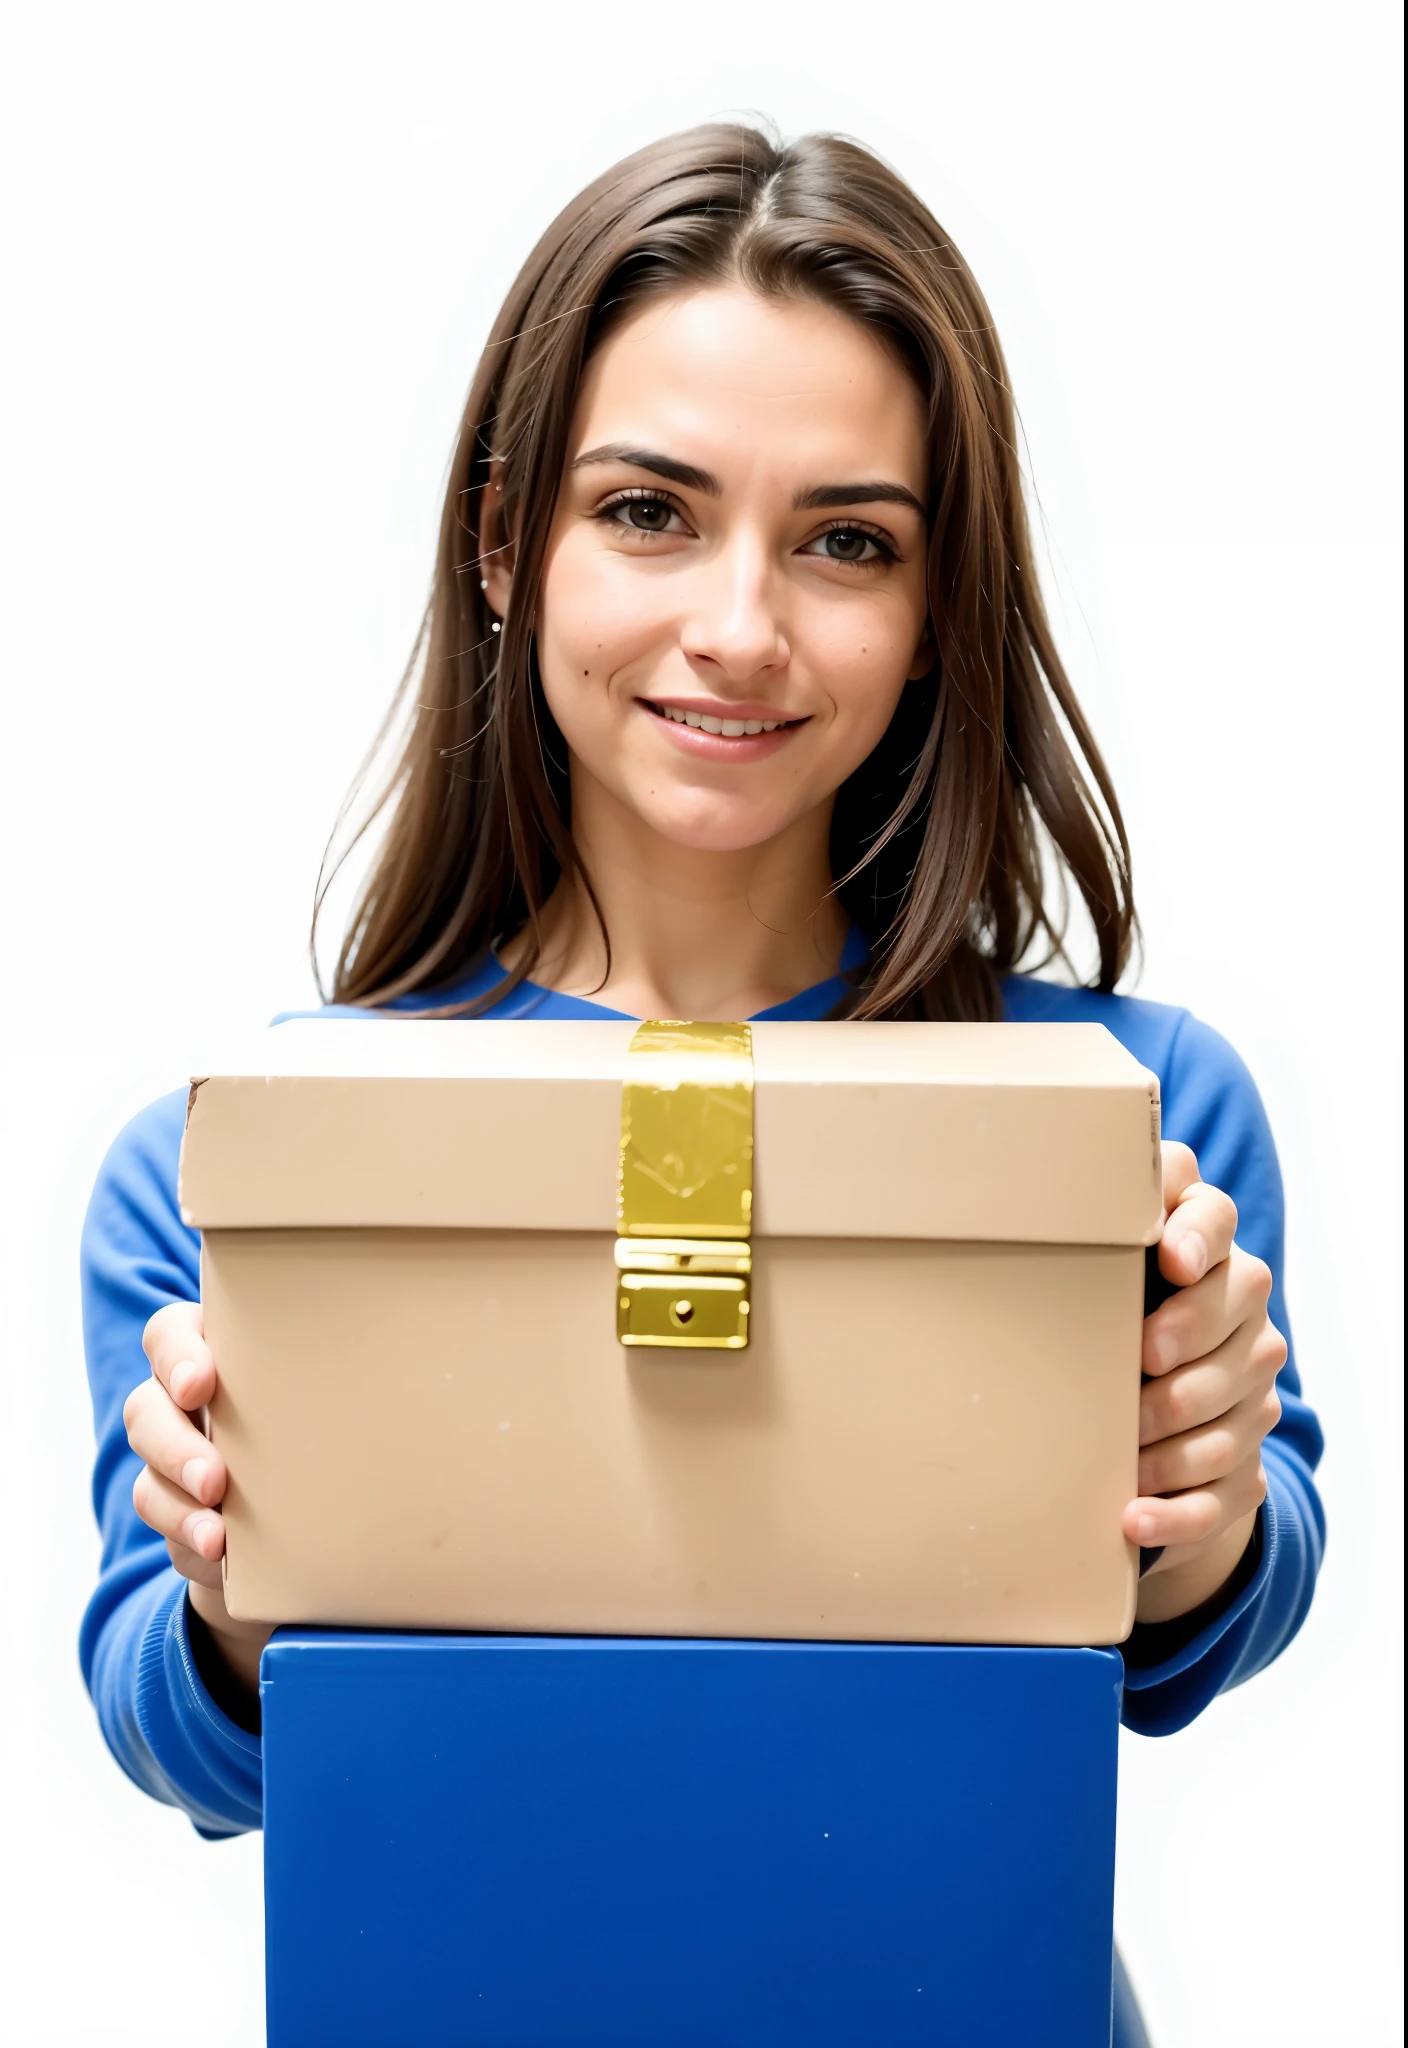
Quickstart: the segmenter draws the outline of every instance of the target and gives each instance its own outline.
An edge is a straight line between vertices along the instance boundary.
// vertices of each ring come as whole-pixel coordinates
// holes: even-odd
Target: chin
[[[699,803],[699,791],[692,789],[673,795],[657,791],[650,802],[639,807],[639,814],[661,837],[678,846],[703,853],[736,853],[762,845],[781,835],[793,821],[793,814],[761,813],[754,807]]]

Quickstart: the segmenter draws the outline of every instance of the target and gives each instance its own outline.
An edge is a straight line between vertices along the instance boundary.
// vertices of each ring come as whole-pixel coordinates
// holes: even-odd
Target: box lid
[[[192,1079],[180,1173],[181,1215],[198,1228],[427,1227],[615,1233],[622,1079],[635,1025],[627,1021],[306,1020],[280,1024],[218,1073]],[[1099,1024],[754,1023],[754,1236],[938,1239],[1087,1244],[1145,1244],[1157,1239],[1161,1218],[1158,1082]]]

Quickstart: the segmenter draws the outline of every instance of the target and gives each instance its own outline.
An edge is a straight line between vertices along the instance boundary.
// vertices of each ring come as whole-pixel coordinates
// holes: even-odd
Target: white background
[[[261,2039],[259,1839],[211,1846],[128,1784],[101,1747],[73,1647],[96,1562],[74,1256],[85,1196],[110,1136],[143,1101],[182,1082],[210,1038],[309,999],[304,928],[323,837],[403,662],[427,583],[440,484],[461,396],[495,307],[538,230],[589,175],[650,137],[720,112],[763,109],[789,132],[836,126],[872,142],[917,184],[978,271],[1008,350],[1042,507],[1061,636],[1127,807],[1148,950],[1140,992],[1190,1005],[1239,1045],[1266,1093],[1289,1184],[1289,1293],[1308,1387],[1326,1422],[1330,1552],[1311,1621],[1279,1665],[1171,1741],[1125,1744],[1118,1924],[1159,2048],[1363,2048],[1398,2041],[1396,1863],[1400,1510],[1398,29],[1392,6],[808,4],[159,6],[16,7],[3,52],[4,511],[5,1109],[1,1301],[6,1335],[0,2036],[12,2043],[252,2044]]]

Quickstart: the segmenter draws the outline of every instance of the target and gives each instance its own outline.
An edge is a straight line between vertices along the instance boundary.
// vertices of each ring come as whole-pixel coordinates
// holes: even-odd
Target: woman
[[[1124,1523],[1149,1564],[1126,1657],[1126,1722],[1169,1733],[1279,1653],[1308,1608],[1324,1532],[1311,1477],[1321,1443],[1290,1360],[1279,1290],[1282,1199],[1275,1153],[1254,1086],[1228,1046],[1187,1014],[1115,996],[1135,928],[1127,846],[1114,793],[1053,646],[1032,563],[1004,364],[981,293],[944,232],[898,178],[857,145],[817,136],[785,149],[748,127],[710,127],[664,141],[608,172],[552,224],[508,297],[469,395],[445,506],[432,604],[403,699],[405,730],[379,803],[388,827],[336,963],[334,1014],[1099,1019],[1161,1078],[1165,1115],[1164,1301],[1146,1319],[1139,1490]],[[105,1562],[83,1633],[84,1668],[111,1745],[132,1776],[216,1836],[260,1823],[256,1669],[264,1632],[230,1621],[220,1594],[222,1461],[194,1424],[219,1371],[201,1337],[195,1235],[180,1223],[174,1190],[184,1096],[171,1096],[129,1125],[103,1168],[86,1228],[85,1291]],[[1058,986],[1015,971],[1036,950],[1062,961],[1066,884],[1088,913],[1099,961],[1093,989]]]

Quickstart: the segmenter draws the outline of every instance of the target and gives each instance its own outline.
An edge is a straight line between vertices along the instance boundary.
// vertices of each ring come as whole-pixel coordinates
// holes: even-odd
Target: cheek
[[[854,766],[877,744],[894,715],[908,677],[921,627],[915,624],[907,608],[890,602],[840,607],[814,622],[808,637],[807,665],[833,708],[836,737],[855,758]]]
[[[589,537],[571,533],[548,554],[538,611],[538,636],[541,673],[550,704],[557,693],[570,701],[595,694],[614,673],[652,650],[662,630],[650,587],[628,573],[632,567],[592,544]]]

